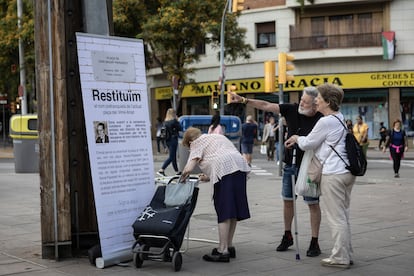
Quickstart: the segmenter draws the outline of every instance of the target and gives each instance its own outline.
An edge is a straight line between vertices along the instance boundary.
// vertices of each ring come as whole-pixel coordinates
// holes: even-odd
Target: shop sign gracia
[[[414,71],[399,71],[397,72],[378,72],[364,73],[346,74],[324,75],[295,76],[295,80],[286,82],[283,90],[287,92],[292,91],[301,91],[304,87],[311,86],[317,86],[324,83],[330,83],[338,85],[345,89],[383,88],[396,87],[414,87]],[[226,80],[225,92],[231,84],[237,86],[237,93],[264,93],[264,78],[253,78],[255,79]],[[185,86],[182,94],[182,98],[211,96],[212,92],[221,90],[217,82],[204,82],[206,83],[190,84]],[[155,89],[156,100],[169,99],[172,97],[172,87],[161,87]],[[275,83],[275,92],[278,92],[278,84]]]

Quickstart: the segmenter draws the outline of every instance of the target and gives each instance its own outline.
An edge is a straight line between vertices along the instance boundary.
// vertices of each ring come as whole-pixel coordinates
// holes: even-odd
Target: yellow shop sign
[[[343,74],[321,75],[295,76],[295,79],[286,83],[283,88],[284,91],[301,91],[304,87],[311,86],[317,86],[324,83],[330,83],[338,85],[345,89],[383,88],[396,87],[414,87],[414,71],[398,71],[396,72],[379,72],[363,73]],[[251,79],[227,80],[225,84],[225,92],[232,85],[237,86],[237,93],[264,93],[264,78],[255,78]],[[182,95],[183,98],[190,97],[199,97],[210,96],[213,91],[219,91],[219,87],[217,82],[206,82],[195,84],[189,84],[185,86]],[[172,87],[162,87],[155,89],[156,100],[169,99],[172,97]],[[276,81],[274,92],[278,92],[278,85]]]

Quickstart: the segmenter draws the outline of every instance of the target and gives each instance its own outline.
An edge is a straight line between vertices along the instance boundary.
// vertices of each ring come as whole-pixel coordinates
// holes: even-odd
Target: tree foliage
[[[297,0],[295,1],[301,5],[301,9],[302,13],[304,11],[305,1],[305,0]],[[315,0],[306,0],[307,2],[311,4],[314,4]]]
[[[200,61],[201,55],[194,49],[201,44],[209,45],[217,51],[217,57],[219,57],[220,43],[220,30],[225,1],[221,0],[198,1],[190,0],[114,0],[114,26],[116,35],[130,36],[142,39],[146,46],[146,58],[147,68],[159,66],[169,79],[173,76],[177,76],[182,85],[189,82],[191,73],[195,71],[194,64]],[[252,47],[244,42],[246,29],[239,27],[237,23],[237,14],[227,13],[225,27],[225,57],[227,62],[233,62],[240,58],[249,59]]]
[[[19,67],[19,38],[21,35],[24,51],[26,79],[28,82],[26,85],[26,90],[29,91],[33,89],[32,85],[34,78],[34,26],[33,5],[33,1],[29,0],[23,0],[23,15],[21,19],[21,30],[18,29],[17,4],[17,0],[0,0],[0,37],[2,38],[0,41],[0,50],[2,54],[0,56],[0,66],[2,73],[2,78],[0,78],[0,93],[7,93],[10,100],[14,100],[17,95],[18,86],[20,82]]]

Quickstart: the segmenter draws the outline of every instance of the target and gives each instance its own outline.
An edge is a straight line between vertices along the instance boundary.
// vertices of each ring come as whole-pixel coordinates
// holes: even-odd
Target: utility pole
[[[279,104],[283,104],[283,87],[287,81],[293,81],[295,76],[288,74],[288,71],[291,71],[295,69],[295,66],[291,62],[295,59],[293,55],[282,52],[278,54],[278,74],[279,96]],[[279,175],[282,176],[282,163],[283,143],[281,142],[279,144],[280,161],[279,164]],[[279,141],[284,141],[283,140],[283,122],[282,117],[279,117]]]
[[[243,6],[244,0],[226,0],[225,6],[223,10],[222,20],[221,24],[220,43],[220,73],[219,77],[220,95],[220,115],[224,115],[224,99],[225,79],[224,55],[225,49],[225,23],[227,11],[228,9],[228,12],[236,13],[243,10]]]
[[[173,96],[173,108],[176,112],[177,110],[177,98],[178,92],[179,80],[178,76],[173,76],[172,79],[172,83],[173,93],[172,98]]]
[[[19,40],[18,44],[19,48],[19,63],[20,77],[19,94],[18,96],[21,97],[21,114],[23,115],[27,114],[27,99],[26,84],[25,86],[26,81],[25,66],[23,41],[20,34],[19,35]],[[19,34],[21,31],[21,23],[23,11],[23,7],[22,0],[17,0],[17,8],[18,24],[18,28]]]
[[[223,12],[221,25],[220,40],[220,71],[219,75],[220,89],[220,116],[224,115],[224,95],[225,83],[224,62],[224,53],[225,49],[224,42],[225,38],[224,37],[225,22],[227,10],[229,6],[229,1],[231,0],[226,0],[226,3]]]
[[[110,19],[108,15],[111,9],[111,0],[45,0],[43,1],[34,1],[35,22],[36,60],[36,87],[39,92],[39,108],[38,113],[39,127],[40,161],[39,168],[40,172],[41,224],[42,258],[53,258],[58,260],[63,257],[71,256],[73,252],[78,252],[98,242],[98,232],[89,164],[87,153],[86,128],[83,113],[82,97],[78,69],[75,32],[85,32],[105,35],[109,35],[108,23]]]

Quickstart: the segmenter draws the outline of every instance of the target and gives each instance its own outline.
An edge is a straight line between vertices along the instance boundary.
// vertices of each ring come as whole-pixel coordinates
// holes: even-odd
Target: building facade
[[[264,93],[264,62],[270,60],[277,62],[278,53],[286,52],[295,56],[293,73],[295,78],[283,86],[283,102],[298,102],[303,88],[307,86],[314,86],[327,82],[341,86],[346,93],[341,110],[347,119],[351,119],[355,123],[356,115],[361,115],[370,128],[369,139],[379,139],[379,122],[384,122],[386,127],[390,127],[395,119],[401,119],[409,136],[414,136],[414,0],[349,0],[345,1],[323,0],[315,0],[313,4],[306,3],[303,10],[295,0],[245,0],[244,9],[239,18],[239,25],[247,29],[246,40],[254,49],[249,60],[239,60],[233,64],[225,64],[225,92],[232,85],[237,86],[237,92],[249,98],[262,99],[279,103],[278,84],[275,83],[275,93]],[[182,94],[182,115],[199,114],[210,114],[214,112],[211,107],[211,93],[218,90],[219,63],[216,52],[206,47],[205,54],[197,66],[197,71],[192,78],[196,80],[197,86],[187,85]],[[171,106],[172,87],[156,70],[151,70],[147,77],[151,99],[153,122],[157,116],[163,117],[167,108]],[[248,114],[253,114],[259,123],[265,123],[267,114],[235,104],[225,106],[225,113],[239,115],[242,119]]]

